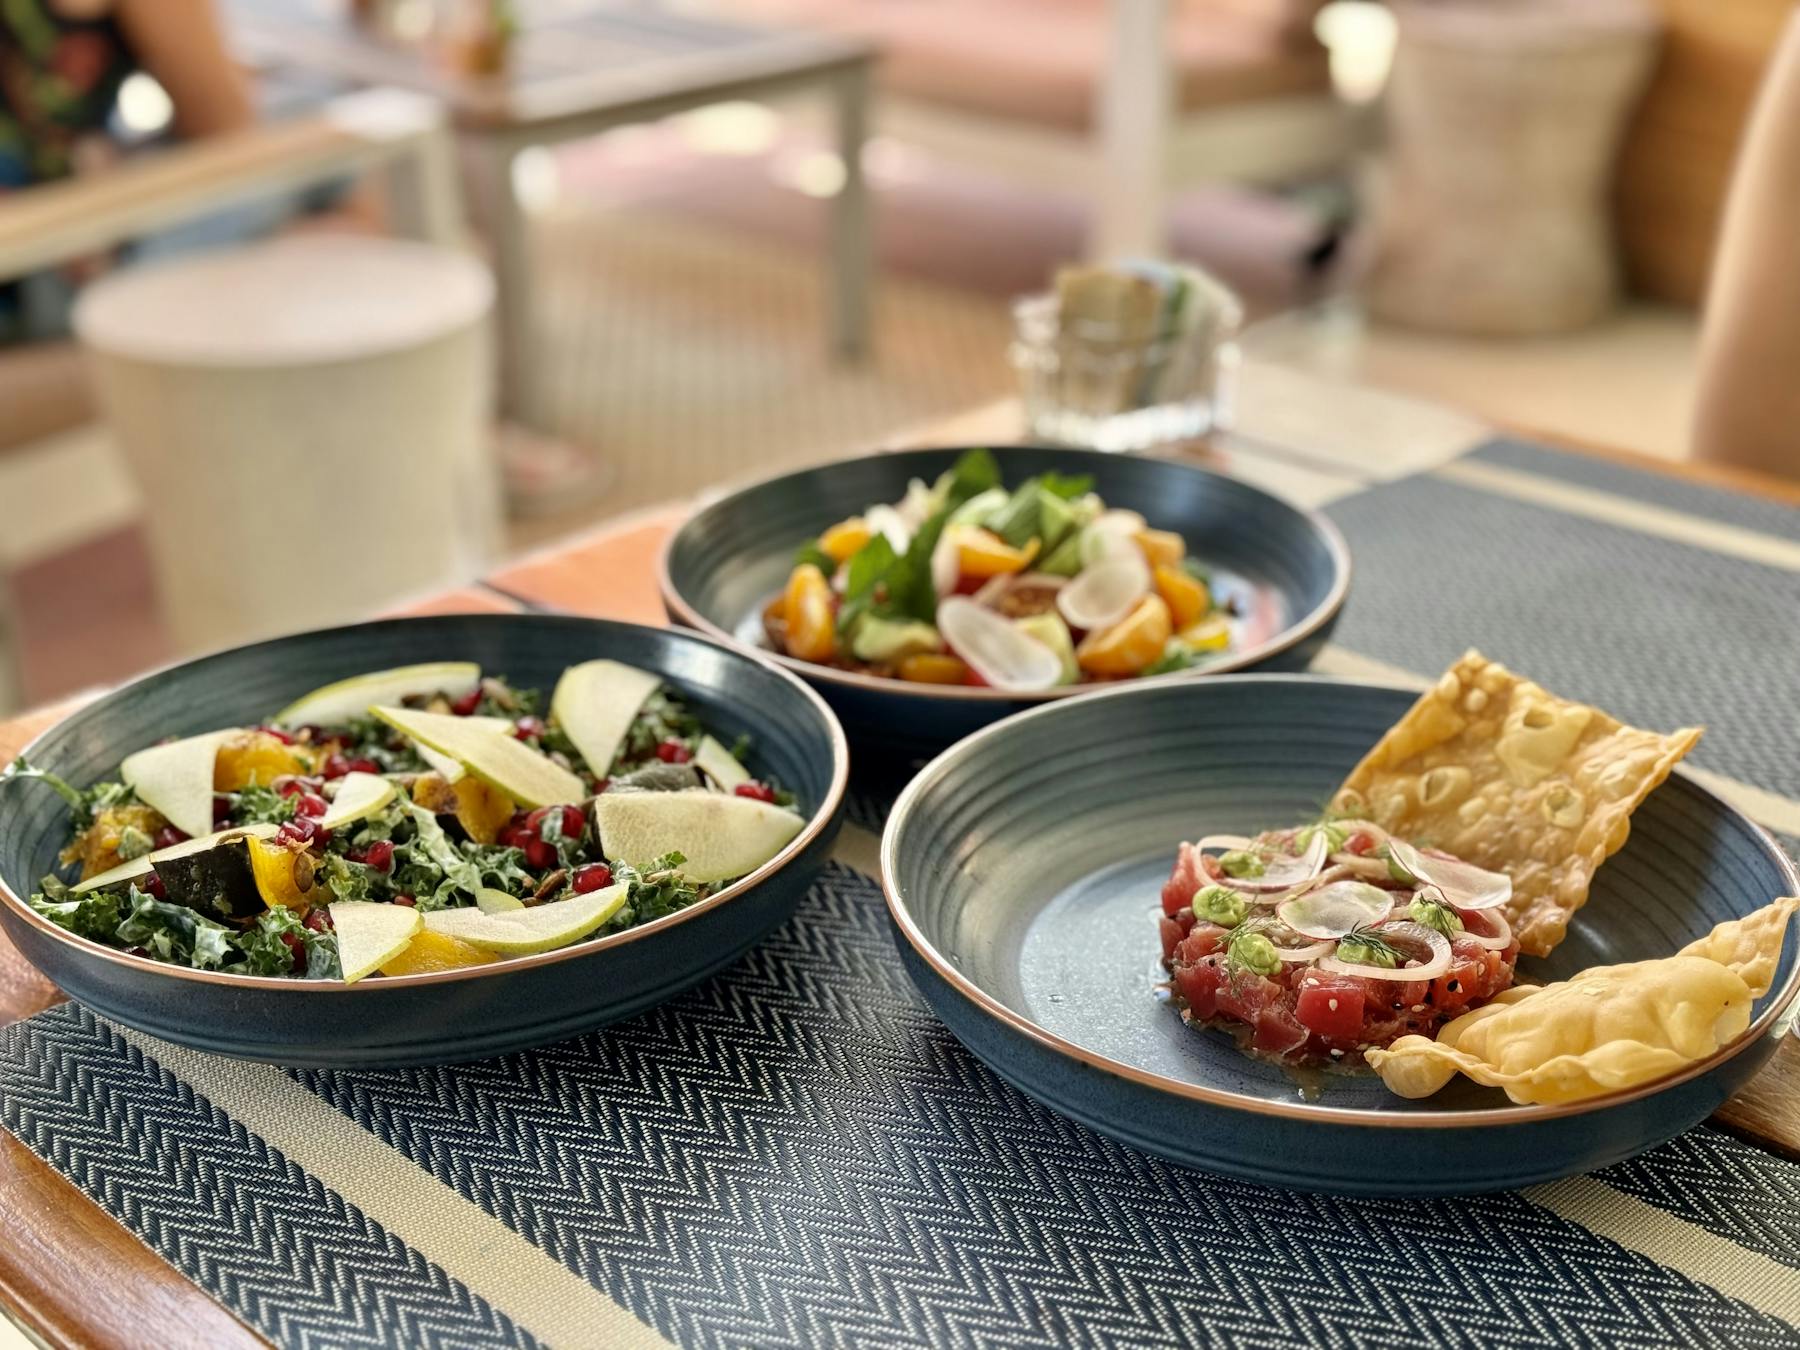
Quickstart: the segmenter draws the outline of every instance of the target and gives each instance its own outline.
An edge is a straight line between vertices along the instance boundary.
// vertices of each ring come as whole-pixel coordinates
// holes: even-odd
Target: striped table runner
[[[67,1005],[0,1033],[0,1121],[247,1323],[283,1344],[981,1344],[1790,1345],[1800,1338],[1800,1166],[1706,1127],[1607,1171],[1514,1194],[1447,1200],[1356,1200],[1292,1194],[1178,1169],[1121,1147],[1034,1104],[979,1065],[936,1022],[903,976],[872,870],[883,802],[862,798],[834,861],[788,925],[731,971],[661,1009],[593,1036],[476,1065],[380,1073],[287,1072],[204,1056],[141,1037]],[[1794,846],[1800,835],[1800,674],[1792,634],[1800,609],[1800,511],[1498,441],[1397,475],[1345,460],[1259,470],[1328,510],[1349,536],[1359,569],[1351,600],[1321,669],[1422,681],[1472,643],[1557,690],[1651,725],[1709,724],[1694,763],[1701,776]]]

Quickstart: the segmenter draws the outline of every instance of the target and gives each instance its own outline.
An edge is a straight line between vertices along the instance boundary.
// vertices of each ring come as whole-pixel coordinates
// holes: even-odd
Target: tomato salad
[[[1510,880],[1435,850],[1417,848],[1365,820],[1342,819],[1244,837],[1217,835],[1181,845],[1175,867],[1162,892],[1161,942],[1174,1000],[1186,1022],[1230,1031],[1247,1053],[1293,1067],[1360,1068],[1366,1052],[1412,1033],[1431,1037],[1442,1024],[1510,987],[1519,950],[1501,908],[1512,893]]]

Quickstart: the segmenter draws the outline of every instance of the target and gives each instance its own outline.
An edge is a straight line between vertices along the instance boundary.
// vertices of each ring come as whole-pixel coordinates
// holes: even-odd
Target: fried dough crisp
[[[1570,916],[1585,902],[1593,873],[1628,838],[1630,814],[1700,739],[1700,728],[1687,728],[1665,735],[1626,726],[1599,709],[1562,699],[1470,650],[1380,740],[1340,787],[1332,806],[1343,814],[1372,819],[1394,834],[1512,877],[1513,894],[1504,911],[1524,953],[1546,956],[1565,935]]]
[[[1575,1101],[1652,1082],[1707,1057],[1743,1033],[1750,1023],[1755,999],[1768,991],[1780,954],[1785,930],[1800,900],[1785,897],[1743,919],[1722,923],[1707,936],[1668,958],[1584,969],[1569,980],[1544,986],[1516,986],[1440,1028],[1436,1041],[1420,1035],[1403,1036],[1386,1049],[1369,1049],[1366,1057],[1392,1092],[1412,1099],[1432,1095],[1458,1072],[1483,1085],[1499,1087],[1517,1104],[1550,1104]]]

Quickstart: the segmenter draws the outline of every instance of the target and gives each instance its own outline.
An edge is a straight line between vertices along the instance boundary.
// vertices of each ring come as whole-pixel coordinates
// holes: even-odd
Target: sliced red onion
[[[1226,876],[1222,884],[1243,892],[1266,893],[1285,891],[1311,882],[1323,869],[1328,851],[1328,842],[1322,832],[1316,832],[1305,853],[1297,857],[1279,854],[1263,857],[1264,871],[1261,876],[1243,878]],[[1237,847],[1255,847],[1251,844]]]
[[[1509,924],[1502,911],[1496,908],[1480,910],[1470,910],[1458,914],[1464,924],[1462,935],[1474,941],[1485,949],[1497,951],[1503,950],[1513,942],[1513,935]],[[1494,929],[1492,933],[1477,932],[1471,920]]]
[[[994,688],[1010,692],[1035,692],[1053,687],[1062,680],[1062,662],[1057,653],[1016,627],[1012,622],[965,597],[951,596],[939,603],[936,622],[948,646]]]
[[[1393,968],[1356,963],[1339,959],[1335,954],[1321,959],[1318,964],[1320,969],[1336,973],[1394,982],[1428,981],[1448,972],[1453,956],[1449,940],[1435,930],[1413,921],[1388,922],[1376,930],[1378,935],[1398,946],[1403,942],[1428,947],[1432,956],[1420,964]]]
[[[1490,871],[1460,860],[1427,856],[1396,836],[1387,841],[1391,857],[1416,880],[1439,888],[1453,907],[1458,909],[1485,910],[1504,904],[1512,897],[1512,883],[1509,875]]]
[[[1080,572],[1076,578],[1057,593],[1057,607],[1072,627],[1089,631],[1103,630],[1121,621],[1149,590],[1152,580],[1150,570],[1141,553],[1135,551],[1111,555]]]
[[[1365,927],[1386,918],[1393,905],[1393,893],[1363,882],[1344,880],[1313,889],[1280,904],[1275,912],[1281,921],[1296,932],[1317,939],[1336,939],[1360,927]]]

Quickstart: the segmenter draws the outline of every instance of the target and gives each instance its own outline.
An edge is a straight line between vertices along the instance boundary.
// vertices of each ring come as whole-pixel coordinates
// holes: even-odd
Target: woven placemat
[[[650,1014],[571,1042],[474,1065],[382,1073],[288,1073],[164,1046],[66,1006],[0,1033],[0,1121],[247,1323],[283,1344],[775,1345],[779,1344],[1792,1345],[1800,1335],[1800,1166],[1705,1127],[1608,1171],[1519,1193],[1450,1200],[1356,1200],[1294,1194],[1180,1169],[1122,1147],[1035,1104],[979,1064],[939,1025],[905,978],[870,865],[872,839],[855,830],[790,923],[729,972]],[[1436,673],[1471,643],[1556,689],[1655,728],[1706,722],[1698,763],[1790,801],[1800,790],[1791,734],[1800,678],[1791,650],[1800,571],[1756,559],[1759,539],[1800,539],[1800,514],[1717,493],[1691,519],[1741,532],[1712,547],[1606,519],[1612,501],[1667,508],[1662,485],[1625,469],[1567,479],[1597,495],[1584,518],[1531,501],[1531,483],[1477,486],[1450,467],[1343,498],[1330,508],[1357,555],[1357,585],[1334,641],[1342,649],[1421,676]],[[1476,461],[1542,483],[1557,480],[1529,447],[1491,446]],[[887,801],[865,791],[849,814],[878,829]]]

